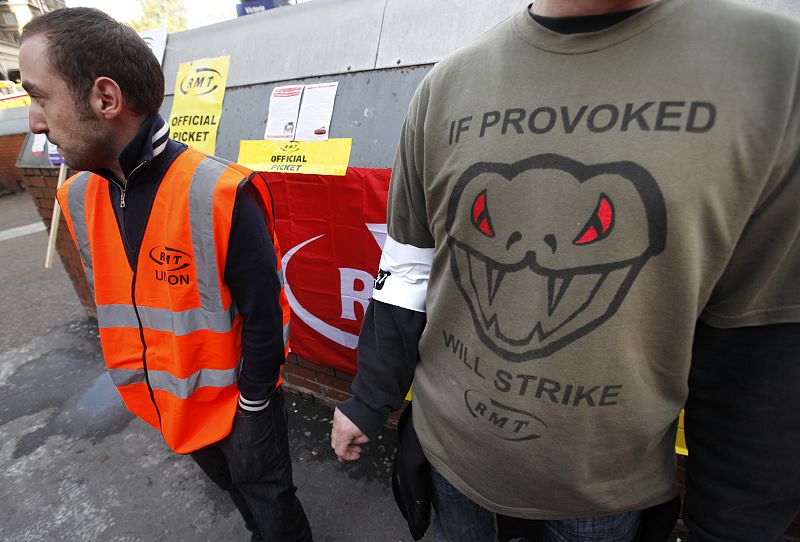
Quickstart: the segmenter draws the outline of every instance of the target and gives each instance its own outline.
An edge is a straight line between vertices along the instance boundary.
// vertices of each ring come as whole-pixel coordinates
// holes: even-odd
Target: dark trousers
[[[689,383],[690,392],[685,417],[688,451],[686,478],[687,493],[684,508],[684,520],[690,529],[690,542],[774,542],[780,540],[800,507],[800,355],[797,350],[798,327],[780,325],[732,331],[713,328],[700,324],[697,330],[694,357]],[[753,344],[758,344],[757,356],[741,355],[753,351]]]
[[[284,542],[307,542],[312,540],[311,530],[302,506],[295,494],[296,488],[293,484],[288,442],[287,415],[283,390],[278,388],[266,409],[255,413],[236,412],[232,432],[222,441],[193,452],[192,457],[206,474],[220,487],[228,492],[244,519],[247,528],[253,533],[251,541]]]

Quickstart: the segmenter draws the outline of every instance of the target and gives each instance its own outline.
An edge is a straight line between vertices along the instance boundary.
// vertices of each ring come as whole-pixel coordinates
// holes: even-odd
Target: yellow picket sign
[[[217,134],[222,108],[230,62],[230,55],[221,57],[202,59],[180,64],[178,71],[171,114],[169,119],[170,137],[208,154],[214,154]]]
[[[26,94],[22,95],[4,97],[0,98],[0,109],[22,107],[31,105],[31,98]]]
[[[0,109],[21,107],[30,105],[31,101],[29,96],[25,90],[19,84],[8,81],[0,80]]]
[[[342,176],[346,174],[352,143],[351,138],[335,138],[335,139],[308,141],[244,140],[240,142],[240,148],[237,162],[251,169],[266,172],[279,172],[305,174],[334,175]]]

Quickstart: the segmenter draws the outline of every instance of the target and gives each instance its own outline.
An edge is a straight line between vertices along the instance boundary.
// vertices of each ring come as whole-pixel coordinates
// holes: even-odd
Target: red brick
[[[329,399],[333,401],[340,402],[344,400],[349,399],[352,395],[344,393],[340,391],[329,388],[323,388],[322,393],[323,397]]]
[[[298,363],[300,366],[333,376],[334,374],[334,369],[320,365],[300,356],[297,356]]]
[[[298,366],[292,365],[284,365],[283,369],[285,374],[290,375],[295,375],[301,378],[308,379],[306,380],[314,381],[317,374],[316,372],[306,368]]]
[[[25,134],[13,134],[0,137],[0,185],[10,191],[18,191],[24,179],[24,175],[22,171],[16,167],[16,160],[22,147],[25,138]]]
[[[317,374],[316,380],[323,385],[329,387],[342,391],[346,393],[350,393],[350,382],[340,379],[336,377],[323,374]]]
[[[355,375],[352,374],[348,372],[338,369],[336,369],[334,373],[336,377],[340,379],[348,382],[352,382],[353,380]]]
[[[46,187],[48,186],[47,182],[44,178],[40,176],[35,176],[37,177],[32,177],[28,179],[28,184],[35,187]]]
[[[305,391],[311,392],[315,394],[318,394],[322,392],[322,390],[319,384],[303,379],[298,379],[289,377],[284,379],[285,385],[287,386],[296,388]]]

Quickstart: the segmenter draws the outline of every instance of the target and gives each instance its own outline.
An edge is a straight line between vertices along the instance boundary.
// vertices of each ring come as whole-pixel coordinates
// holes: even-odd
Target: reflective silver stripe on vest
[[[236,383],[237,372],[236,368],[226,370],[210,369],[202,369],[183,379],[164,371],[152,370],[148,371],[150,385],[153,390],[159,390],[168,392],[181,399],[187,399],[197,390],[204,387],[226,387]],[[109,371],[112,380],[116,387],[145,382],[145,374],[143,370],[131,370],[115,369]]]
[[[214,189],[219,179],[226,170],[228,166],[210,158],[204,158],[198,166],[192,178],[189,198],[191,231],[198,288],[202,308],[213,313],[220,313],[223,309],[214,239],[213,208]]]
[[[73,179],[70,185],[68,193],[68,208],[77,242],[79,254],[84,267],[87,281],[93,297],[95,297],[93,268],[85,210],[85,203],[86,193],[90,172],[82,172]]]
[[[97,305],[96,310],[97,310],[98,326],[100,329],[113,328],[139,328],[139,323],[133,305],[113,304],[107,305]]]
[[[232,329],[232,318],[230,312],[225,311],[212,313],[200,308],[190,309],[185,311],[173,312],[167,309],[161,309],[139,306],[138,311],[143,328],[171,333],[177,336],[187,335],[199,330],[208,330],[224,334]],[[139,324],[134,307],[130,305],[114,304],[116,305],[97,305],[98,324],[101,329],[108,328],[138,328]]]
[[[115,369],[108,371],[113,383],[116,387],[120,387],[128,385],[142,383],[146,382],[144,370],[133,370]]]

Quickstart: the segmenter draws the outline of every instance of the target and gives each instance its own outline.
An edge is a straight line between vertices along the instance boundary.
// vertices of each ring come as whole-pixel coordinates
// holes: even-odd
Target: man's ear
[[[90,93],[90,102],[94,111],[101,117],[110,120],[117,118],[124,111],[124,101],[120,87],[113,79],[106,77],[99,77],[95,80]]]

